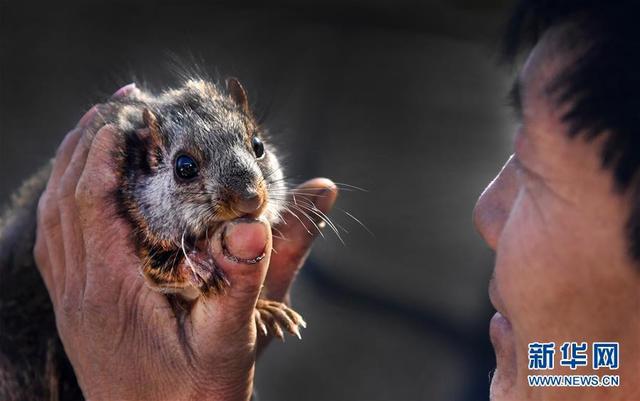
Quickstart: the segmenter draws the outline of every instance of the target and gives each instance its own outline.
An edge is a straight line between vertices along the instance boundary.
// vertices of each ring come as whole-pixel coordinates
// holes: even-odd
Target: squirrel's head
[[[286,188],[281,168],[272,148],[265,140],[264,134],[250,112],[245,90],[236,79],[228,79],[225,92],[206,80],[190,80],[180,89],[167,91],[144,104],[144,108],[133,106],[124,108],[119,119],[139,121],[133,135],[126,135],[122,153],[123,167],[123,196],[128,213],[138,225],[153,236],[156,241],[174,245],[187,238],[195,241],[202,238],[220,222],[243,216],[264,217],[273,223],[277,221],[286,195]]]

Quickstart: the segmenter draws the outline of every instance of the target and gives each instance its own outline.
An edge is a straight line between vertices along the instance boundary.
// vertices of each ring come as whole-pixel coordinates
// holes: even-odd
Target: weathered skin
[[[88,129],[86,135],[93,135],[104,123],[118,127],[120,145],[114,157],[120,184],[116,193],[111,194],[120,215],[113,218],[124,218],[130,222],[142,272],[151,287],[168,294],[178,307],[187,307],[195,298],[223,293],[228,283],[223,272],[215,266],[210,255],[210,235],[221,222],[236,218],[265,218],[275,224],[279,219],[287,193],[281,169],[272,148],[265,144],[264,156],[256,153],[254,136],[263,141],[261,130],[250,112],[244,90],[237,80],[227,80],[227,94],[208,81],[189,79],[181,89],[166,91],[157,97],[137,90],[125,98],[115,98],[100,106],[95,126]],[[0,221],[0,399],[31,400],[54,399],[78,399],[82,396],[57,334],[52,306],[33,257],[36,227],[36,212],[38,200],[46,186],[50,171],[49,163],[22,185]],[[263,335],[272,334],[282,338],[284,330],[299,336],[299,327],[305,324],[299,315],[281,303],[260,299],[256,308],[256,325]],[[198,175],[192,180],[180,180],[175,171],[176,158],[185,153],[198,162]]]

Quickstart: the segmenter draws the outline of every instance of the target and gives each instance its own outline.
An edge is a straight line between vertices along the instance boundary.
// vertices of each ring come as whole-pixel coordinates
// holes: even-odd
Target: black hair
[[[532,47],[546,31],[554,27],[571,26],[571,36],[569,46],[579,49],[576,53],[576,60],[556,77],[550,89],[557,94],[558,103],[571,105],[562,119],[568,124],[570,136],[582,136],[591,140],[607,132],[602,151],[602,166],[612,170],[616,187],[621,192],[633,187],[634,194],[632,211],[627,226],[632,256],[640,262],[640,184],[636,183],[640,166],[640,0],[519,0],[507,25],[503,41],[503,57],[510,63],[514,63],[521,52]]]

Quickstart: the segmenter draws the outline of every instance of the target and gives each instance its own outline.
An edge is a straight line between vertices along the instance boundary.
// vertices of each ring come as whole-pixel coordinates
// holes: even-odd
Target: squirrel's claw
[[[284,341],[284,333],[283,328],[289,333],[301,339],[300,327],[306,327],[306,324],[299,314],[281,302],[277,302],[264,299],[258,299],[255,312],[255,319],[258,330],[265,336],[270,334]]]

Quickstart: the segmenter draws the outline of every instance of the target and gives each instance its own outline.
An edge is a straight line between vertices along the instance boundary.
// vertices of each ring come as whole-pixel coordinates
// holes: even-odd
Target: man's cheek
[[[506,312],[514,328],[516,334],[526,341],[552,341],[554,337],[562,334],[564,328],[556,323],[571,310],[572,305],[566,301],[575,295],[580,290],[575,282],[573,272],[567,270],[567,264],[562,259],[564,254],[559,243],[562,239],[557,236],[558,228],[546,223],[545,217],[538,214],[538,209],[527,196],[521,196],[517,201],[504,228],[497,253],[496,268],[496,284],[505,304]]]

